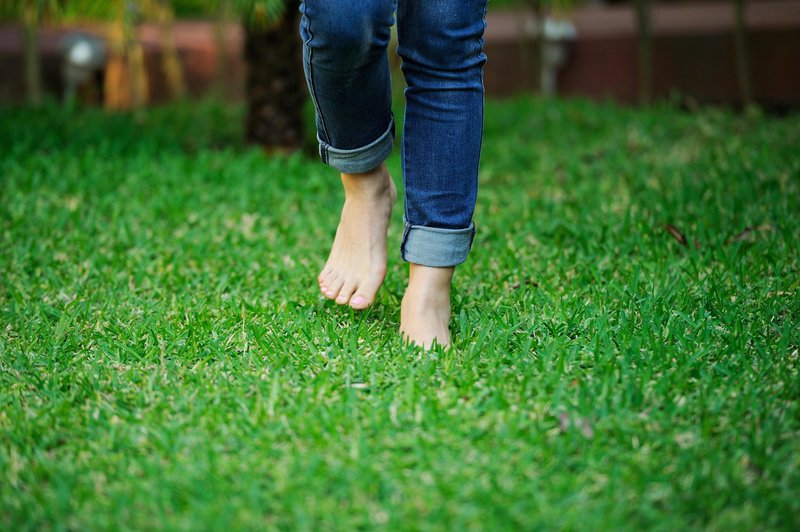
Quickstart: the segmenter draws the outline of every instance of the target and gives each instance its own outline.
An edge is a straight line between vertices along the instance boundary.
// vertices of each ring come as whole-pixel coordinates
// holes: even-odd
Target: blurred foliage
[[[124,4],[126,12],[135,19],[146,19],[150,4],[161,4],[170,5],[177,17],[212,17],[224,14],[239,16],[248,23],[257,27],[266,25],[282,16],[286,8],[286,0],[130,0],[126,0]],[[120,11],[121,0],[108,1],[98,0],[0,0],[0,21],[17,21],[22,19],[26,11],[37,13],[39,20],[56,21],[62,22],[107,21],[115,19]]]
[[[62,11],[67,0],[0,0],[0,21],[17,20],[28,22],[31,16],[35,16],[37,22],[54,18]]]
[[[234,13],[240,15],[246,21],[257,26],[265,24],[277,19],[285,12],[286,0],[173,0],[172,5],[177,17],[203,17],[229,13]]]
[[[266,24],[280,17],[286,11],[286,0],[172,0],[161,3],[170,4],[177,18],[196,18],[213,17],[222,14],[231,14],[238,15],[248,22],[257,26]],[[48,18],[66,22],[75,22],[91,20],[108,20],[113,19],[117,10],[116,1],[91,0],[0,0],[0,20],[19,20],[21,11],[27,6],[37,7],[41,13],[48,14]],[[490,9],[526,6],[524,0],[490,0]],[[127,5],[133,12],[142,12],[142,0],[128,0]],[[557,8],[575,4],[569,0],[551,0],[545,3]]]
[[[286,11],[287,0],[236,0],[232,2],[236,13],[239,13],[245,23],[253,27],[262,29],[276,20],[280,19]]]
[[[530,5],[530,2],[526,0],[489,0],[489,9],[506,8],[525,8]],[[581,2],[574,0],[541,0],[542,7],[544,8],[565,9],[574,7]]]
[[[285,0],[172,0],[172,5],[177,17],[204,17],[221,13],[232,12],[239,13],[259,23],[274,19],[282,15],[286,4]]]

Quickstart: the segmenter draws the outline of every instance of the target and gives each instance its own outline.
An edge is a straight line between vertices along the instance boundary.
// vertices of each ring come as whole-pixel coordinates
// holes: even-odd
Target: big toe
[[[382,278],[373,278],[361,284],[352,297],[349,302],[351,307],[358,310],[362,310],[368,307],[374,300],[377,292],[383,280]]]
[[[351,298],[349,303],[351,307],[358,310],[362,310],[366,308],[371,304],[371,300],[362,295],[356,294]]]

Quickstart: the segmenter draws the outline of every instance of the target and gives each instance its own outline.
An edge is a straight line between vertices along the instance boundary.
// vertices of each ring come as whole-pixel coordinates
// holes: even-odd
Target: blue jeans
[[[420,265],[440,267],[454,266],[466,260],[475,232],[472,217],[476,201],[483,121],[483,35],[487,0],[303,0],[301,7],[302,18],[300,31],[304,44],[304,65],[307,82],[315,107],[321,160],[344,173],[368,172],[381,164],[391,152],[395,134],[391,105],[391,84],[387,50],[396,9],[398,34],[398,49],[407,86],[402,151],[402,165],[405,194],[404,230],[401,251],[402,259]]]

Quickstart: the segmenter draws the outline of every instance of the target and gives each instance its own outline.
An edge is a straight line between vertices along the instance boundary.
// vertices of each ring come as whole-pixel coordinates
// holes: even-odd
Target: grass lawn
[[[0,529],[175,528],[181,529],[292,528],[508,529],[518,528],[795,529],[800,525],[800,116],[777,119],[712,110],[689,114],[666,106],[643,111],[577,101],[522,100],[488,104],[475,244],[469,261],[457,270],[453,321],[455,349],[428,354],[402,346],[397,334],[400,301],[408,271],[398,256],[402,209],[394,209],[388,277],[375,306],[364,314],[337,307],[320,296],[315,282],[336,226],[341,195],[336,174],[308,156],[270,157],[241,143],[242,108],[208,103],[167,107],[140,116],[103,114],[97,110],[0,109]],[[399,181],[399,157],[394,154],[389,163]]]

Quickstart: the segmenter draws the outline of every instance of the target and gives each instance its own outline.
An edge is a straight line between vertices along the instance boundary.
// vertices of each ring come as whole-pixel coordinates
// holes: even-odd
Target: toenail
[[[362,296],[356,296],[350,302],[352,306],[355,306],[360,307],[364,306],[368,303],[367,299]]]

